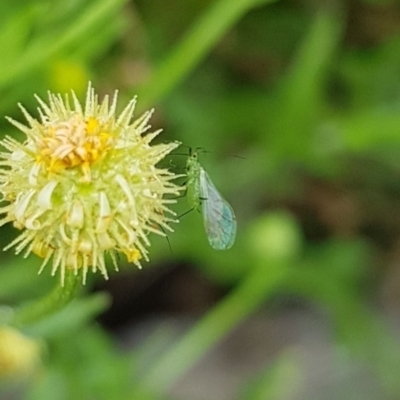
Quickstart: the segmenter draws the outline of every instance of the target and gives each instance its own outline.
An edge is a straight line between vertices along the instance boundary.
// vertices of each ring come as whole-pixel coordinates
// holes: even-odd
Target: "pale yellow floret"
[[[38,341],[31,338],[12,328],[1,326],[0,329],[0,378],[19,378],[32,373],[40,366],[41,345]]]
[[[134,249],[127,249],[123,252],[126,256],[128,261],[131,262],[136,263],[142,258],[141,255],[140,251],[138,249],[132,248]],[[140,264],[139,265],[140,267]]]

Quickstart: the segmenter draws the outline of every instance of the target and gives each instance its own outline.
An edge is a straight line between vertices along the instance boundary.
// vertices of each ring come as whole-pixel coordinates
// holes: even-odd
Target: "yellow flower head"
[[[5,327],[0,327],[0,378],[7,378],[22,376],[34,371],[39,365],[41,348],[40,343],[30,338],[11,328]]]
[[[9,151],[0,154],[0,194],[9,204],[0,207],[1,225],[10,222],[23,231],[6,249],[14,246],[17,254],[25,249],[25,257],[32,252],[44,259],[39,273],[52,258],[52,276],[59,270],[63,283],[66,269],[72,269],[76,273],[82,268],[84,283],[89,268],[95,273],[98,269],[107,278],[105,254],[109,254],[117,270],[116,254],[120,252],[125,254],[128,260],[140,267],[140,259],[148,260],[149,232],[165,235],[164,230],[172,231],[169,223],[177,221],[172,218],[167,218],[166,214],[176,215],[166,206],[174,201],[181,188],[172,182],[177,176],[168,170],[156,167],[157,163],[180,144],[176,142],[149,146],[151,142],[161,131],[143,134],[150,128],[148,124],[152,111],[147,112],[135,121],[131,122],[136,100],[132,99],[120,115],[116,118],[117,91],[110,105],[107,95],[100,104],[89,83],[84,109],[72,91],[72,100],[49,93],[49,104],[44,103],[38,96],[40,120],[35,119],[20,105],[21,110],[28,122],[26,126],[8,117],[9,121],[26,135],[25,143],[21,143],[8,136],[0,144]]]

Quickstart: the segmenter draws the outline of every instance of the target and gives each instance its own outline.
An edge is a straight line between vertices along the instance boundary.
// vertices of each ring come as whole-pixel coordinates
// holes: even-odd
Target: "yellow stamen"
[[[135,248],[131,249],[126,249],[123,251],[127,258],[128,262],[138,262],[142,257],[142,256],[139,250]]]

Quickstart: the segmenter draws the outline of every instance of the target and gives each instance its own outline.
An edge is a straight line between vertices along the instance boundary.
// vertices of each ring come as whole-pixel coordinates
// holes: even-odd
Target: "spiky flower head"
[[[177,176],[168,170],[157,167],[158,162],[180,144],[176,142],[165,144],[149,145],[161,131],[143,134],[150,128],[148,124],[152,111],[147,112],[132,122],[136,100],[132,99],[120,115],[116,118],[117,91],[110,105],[106,95],[101,103],[89,83],[84,108],[72,90],[71,103],[68,96],[49,94],[48,105],[38,97],[40,119],[35,119],[20,105],[28,124],[24,125],[10,118],[7,119],[27,136],[25,142],[21,143],[11,137],[7,137],[0,142],[8,151],[0,153],[0,193],[7,204],[0,207],[1,220],[0,225],[10,222],[23,232],[5,248],[15,247],[16,254],[24,250],[26,257],[32,252],[44,259],[39,272],[52,260],[52,276],[60,270],[62,283],[67,269],[82,270],[84,283],[88,271],[99,271],[107,278],[105,255],[109,254],[117,269],[117,253],[124,253],[129,261],[140,267],[140,259],[148,260],[149,232],[165,235],[164,230],[172,231],[170,223],[175,221],[173,212],[167,206],[174,201],[181,188],[172,182]]]
[[[0,378],[22,377],[23,376],[33,372],[39,367],[40,362],[41,344],[36,340],[32,339],[18,331],[12,328],[4,326],[0,326]]]

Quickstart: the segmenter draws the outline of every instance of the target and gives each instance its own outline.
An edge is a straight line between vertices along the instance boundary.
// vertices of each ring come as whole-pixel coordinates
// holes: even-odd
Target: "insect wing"
[[[201,169],[199,177],[200,194],[202,201],[202,207],[204,223],[207,236],[209,242],[212,247],[217,250],[223,250],[228,249],[233,245],[236,234],[236,218],[233,210],[227,201],[225,201],[212,182],[205,170]]]

